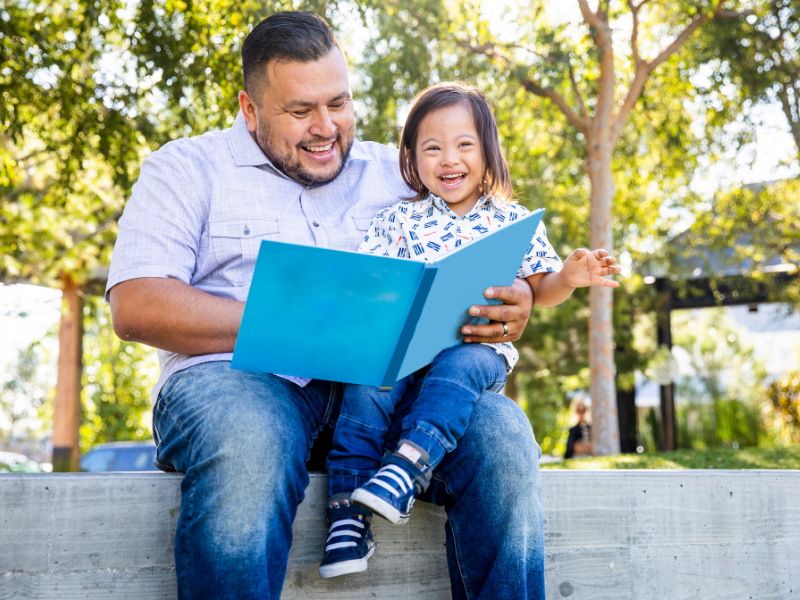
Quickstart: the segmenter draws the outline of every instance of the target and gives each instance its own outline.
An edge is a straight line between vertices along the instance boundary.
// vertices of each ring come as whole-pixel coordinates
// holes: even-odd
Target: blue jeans
[[[162,389],[154,409],[154,432],[158,446],[157,460],[161,466],[183,472],[181,510],[175,538],[175,556],[180,599],[278,599],[282,590],[292,538],[292,524],[309,479],[306,463],[319,433],[335,424],[342,400],[342,384],[314,380],[305,389],[273,375],[231,370],[229,361],[200,364],[172,375]],[[446,507],[446,544],[453,599],[544,600],[543,527],[538,459],[541,455],[524,412],[510,400],[488,391],[476,401],[469,426],[453,452],[447,454],[435,472],[430,487],[421,499]],[[396,409],[386,440],[396,444],[402,429],[402,418],[409,412],[413,394],[408,392]]]
[[[485,345],[465,344],[447,349],[438,355],[427,371],[421,370],[397,382],[392,390],[386,392],[372,386],[345,384],[343,403],[334,433],[332,446],[327,462],[330,495],[352,491],[365,484],[378,468],[384,449],[384,439],[390,427],[395,408],[409,390],[415,399],[410,411],[402,420],[403,430],[399,438],[413,441],[429,454],[428,465],[434,470],[447,453],[453,450],[467,428],[475,402],[484,391],[500,391],[506,380],[507,371],[505,359]]]

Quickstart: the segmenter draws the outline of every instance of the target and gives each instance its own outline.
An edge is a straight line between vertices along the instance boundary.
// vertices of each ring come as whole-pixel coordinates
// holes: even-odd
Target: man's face
[[[346,62],[341,51],[335,46],[326,56],[314,62],[274,61],[267,65],[264,76],[268,82],[259,90],[260,98],[253,98],[245,92],[240,92],[239,99],[249,130],[264,153],[279,170],[299,183],[306,185],[323,185],[335,179],[341,171],[354,139],[355,123]]]

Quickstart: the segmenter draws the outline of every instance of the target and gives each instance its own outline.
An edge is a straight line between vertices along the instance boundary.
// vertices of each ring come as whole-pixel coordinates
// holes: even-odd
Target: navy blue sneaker
[[[324,579],[365,571],[368,567],[367,562],[376,549],[370,529],[372,513],[368,510],[353,505],[349,498],[350,494],[336,494],[329,499],[327,507],[327,519],[330,525],[324,556],[319,567],[319,576]]]
[[[427,466],[428,453],[416,444],[407,440],[400,440],[397,450],[392,454],[385,455],[381,463],[381,468],[366,484],[352,493],[351,499],[354,504],[367,508],[394,524],[403,524],[407,522],[416,496],[426,490],[430,482],[431,469]]]

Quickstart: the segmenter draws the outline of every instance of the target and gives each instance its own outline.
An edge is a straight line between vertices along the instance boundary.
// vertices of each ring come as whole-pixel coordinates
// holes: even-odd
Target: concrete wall
[[[800,471],[655,471],[547,472],[542,474],[545,514],[547,591],[550,600],[623,599],[800,599]],[[0,475],[0,599],[70,600],[74,598],[145,599],[176,598],[172,549],[180,502],[179,475],[154,474]],[[321,582],[316,572],[327,529],[323,516],[324,477],[314,476],[295,524],[295,538],[283,598],[328,600],[370,598],[443,600],[450,597],[444,550],[444,511],[418,502],[409,526],[393,527],[376,519],[375,536],[379,547],[367,573]]]

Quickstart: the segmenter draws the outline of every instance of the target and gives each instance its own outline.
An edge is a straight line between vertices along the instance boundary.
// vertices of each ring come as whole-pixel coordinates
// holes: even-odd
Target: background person
[[[575,406],[575,411],[578,417],[578,423],[569,429],[566,451],[564,457],[566,459],[584,456],[592,456],[593,454],[591,435],[591,425],[587,422],[586,417],[587,408],[583,401],[579,400]]]

